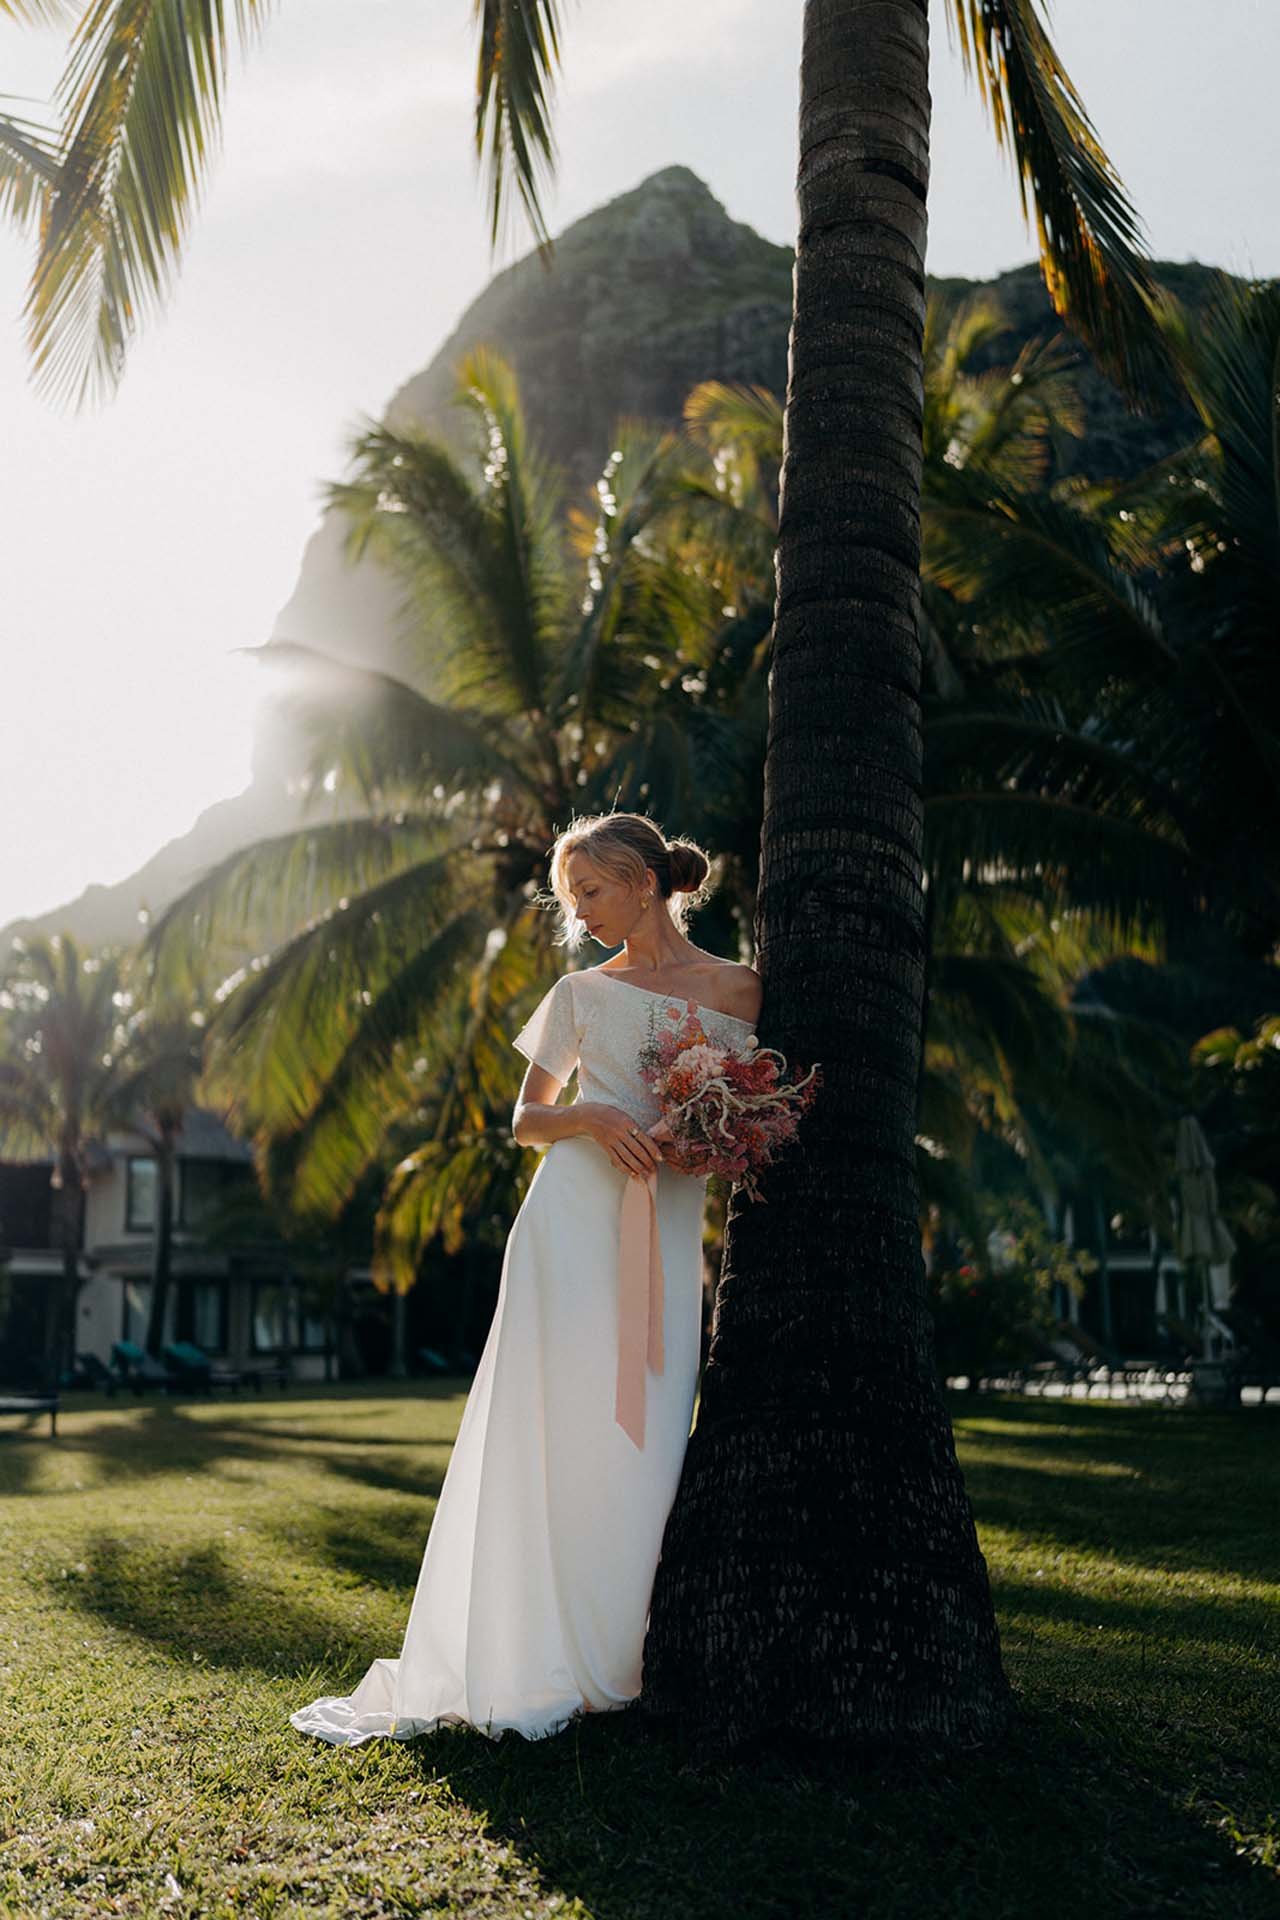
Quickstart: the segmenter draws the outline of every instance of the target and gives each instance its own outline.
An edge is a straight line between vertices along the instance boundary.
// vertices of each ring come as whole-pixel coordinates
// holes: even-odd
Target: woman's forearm
[[[517,1143],[523,1146],[551,1143],[559,1139],[589,1133],[593,1103],[576,1101],[565,1105],[532,1102],[518,1103],[513,1114],[512,1133]]]

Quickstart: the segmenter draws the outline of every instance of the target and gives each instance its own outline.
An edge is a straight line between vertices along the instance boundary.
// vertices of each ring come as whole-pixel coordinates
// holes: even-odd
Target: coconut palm
[[[1172,358],[1201,415],[1205,433],[1197,444],[1127,484],[1027,494],[982,473],[952,472],[928,510],[927,570],[951,607],[952,656],[961,662],[966,699],[929,717],[932,784],[941,789],[956,771],[944,824],[952,849],[975,862],[997,857],[1032,882],[1048,858],[1046,836],[1030,830],[1036,812],[1055,791],[1070,803],[1084,835],[1087,812],[1120,804],[1149,854],[1167,866],[1167,887],[1152,870],[1145,883],[1170,911],[1213,911],[1257,955],[1267,954],[1280,936],[1280,862],[1276,798],[1280,785],[1277,669],[1272,638],[1280,611],[1280,478],[1274,424],[1280,389],[1280,290],[1225,281],[1196,325],[1170,298],[1160,303]],[[1028,825],[1020,847],[1010,823]]]
[[[71,935],[15,940],[0,986],[0,1155],[19,1160],[53,1156],[54,1236],[62,1255],[62,1277],[46,1312],[45,1374],[51,1388],[72,1355],[91,1141],[105,1136],[115,1116],[121,1027],[121,963],[118,954],[84,955]]]
[[[699,545],[694,567],[678,509],[692,450],[635,423],[619,425],[592,512],[562,512],[556,480],[527,434],[511,369],[482,350],[459,367],[463,447],[369,423],[355,439],[352,475],[329,490],[355,555],[372,552],[400,585],[404,606],[402,675],[376,672],[281,641],[255,651],[263,666],[286,676],[315,794],[336,781],[336,816],[238,851],[197,881],[149,930],[144,949],[163,990],[213,996],[206,1040],[207,1085],[252,1142],[264,1197],[303,1230],[336,1218],[374,1166],[394,1168],[374,1229],[374,1280],[396,1296],[397,1366],[402,1365],[403,1300],[432,1238],[456,1249],[463,1220],[509,1197],[523,1159],[508,1126],[518,1078],[506,1035],[529,995],[543,992],[554,971],[538,895],[548,844],[574,810],[648,804],[722,846],[749,776],[764,691],[758,632],[724,612],[738,572]],[[287,923],[288,935],[246,961],[243,943],[263,917]]]
[[[126,1012],[115,1042],[115,1068],[109,1101],[104,1104],[104,1119],[141,1135],[151,1149],[156,1170],[151,1289],[145,1347],[154,1358],[161,1355],[172,1274],[172,1248],[178,1145],[187,1114],[197,1101],[203,1071],[202,1011],[184,1006],[138,1003],[125,988]]]
[[[234,0],[228,6],[165,0],[0,0],[0,14],[35,23],[71,23],[67,60],[56,91],[57,126],[45,128],[25,115],[0,115],[0,208],[39,236],[26,311],[35,374],[48,391],[82,400],[116,385],[138,326],[161,306],[172,284],[220,130],[233,34],[244,49],[258,38],[272,9],[271,0]],[[949,0],[945,11],[966,67],[976,78],[998,141],[1013,157],[1024,213],[1034,216],[1044,274],[1055,306],[1104,351],[1111,365],[1132,375],[1149,354],[1140,321],[1146,285],[1133,213],[1045,29],[1035,0]],[[474,0],[479,43],[474,130],[476,154],[486,173],[494,243],[515,195],[543,249],[551,249],[541,201],[555,164],[550,95],[561,55],[560,0]],[[866,156],[883,205],[917,181],[922,210],[927,168],[928,99],[920,55],[927,29],[926,0],[901,0],[903,19],[877,21],[859,0],[810,10],[805,24],[809,61],[846,80],[850,50],[864,71],[864,98],[881,89],[899,108],[880,115],[886,151]],[[835,100],[827,82],[823,106],[844,141],[858,100]],[[846,194],[851,182],[843,175],[829,184]],[[876,66],[877,48],[889,54],[889,66]]]
[[[15,1158],[52,1154],[57,1242],[63,1252],[63,1283],[48,1322],[50,1346],[47,1362],[51,1374],[70,1360],[91,1146],[120,1129],[145,1138],[155,1155],[157,1176],[147,1351],[159,1355],[170,1279],[177,1143],[186,1114],[196,1098],[201,1074],[201,1014],[192,1008],[159,1005],[142,998],[127,956],[111,950],[84,955],[71,934],[14,942],[10,964],[0,989],[0,1024],[5,1056],[0,1065],[0,1151]]]
[[[728,1747],[777,1722],[818,1735],[979,1735],[1003,1724],[1009,1709],[986,1573],[929,1354],[914,1172],[914,1114],[921,1032],[923,892],[918,606],[923,290],[929,148],[928,11],[925,0],[806,0],[800,96],[799,226],[781,503],[756,949],[766,985],[761,1024],[769,1041],[826,1062],[826,1098],[804,1161],[767,1208],[731,1206],[717,1316],[700,1408],[654,1589],[642,1705]],[[117,377],[128,336],[171,274],[221,102],[229,13],[172,0],[95,0],[77,29],[65,83],[57,185],[43,197],[40,250],[29,305],[33,357],[46,382],[79,391]],[[1050,292],[1117,365],[1132,369],[1144,285],[1132,213],[1030,0],[952,0],[963,48],[1035,208]],[[512,185],[537,214],[540,178],[553,158],[548,95],[559,52],[558,0],[480,0],[476,143],[488,164],[495,224]],[[266,0],[239,0],[233,16],[243,31],[263,17]]]

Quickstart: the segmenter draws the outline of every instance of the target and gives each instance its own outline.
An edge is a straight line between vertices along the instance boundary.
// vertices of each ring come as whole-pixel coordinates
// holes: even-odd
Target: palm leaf
[[[254,1138],[260,1153],[271,1146],[270,1165],[278,1199],[297,1219],[332,1220],[354,1193],[360,1180],[382,1150],[392,1126],[422,1101],[424,1089],[439,1072],[449,1026],[442,1016],[468,980],[482,951],[490,916],[474,906],[449,917],[404,964],[392,967],[375,992],[365,988],[344,1029],[343,1042],[300,1125],[283,1134],[266,1118]],[[300,1088],[287,1104],[292,1109],[306,1098]]]
[[[1165,841],[1140,820],[1106,817],[1088,807],[1049,794],[960,788],[925,795],[926,860],[948,906],[955,888],[982,882],[1009,892],[1092,910],[1124,939],[1147,939],[1153,921],[1170,927],[1188,925],[1211,897],[1213,874],[1176,843]]]
[[[0,1150],[5,1158],[18,1161],[42,1157],[56,1147],[58,1128],[58,1110],[49,1088],[24,1065],[0,1059]],[[0,1240],[3,1236],[3,1225],[0,1221]],[[10,1036],[0,1034],[7,1044]]]
[[[512,180],[540,246],[550,240],[541,209],[541,195],[554,167],[555,152],[550,120],[550,88],[560,60],[559,0],[474,0],[479,39],[475,113],[476,153],[485,173],[491,212],[491,243],[497,244]]]
[[[82,402],[115,387],[129,343],[143,315],[156,309],[170,285],[220,126],[227,71],[229,21],[233,19],[243,45],[261,26],[272,0],[92,0],[75,32],[57,94],[63,118],[62,169],[45,223],[26,310],[37,380],[48,392]]]
[[[1000,145],[1012,154],[1024,216],[1035,218],[1043,277],[1056,311],[1091,345],[1100,362],[1133,390],[1148,387],[1163,358],[1147,304],[1155,288],[1142,249],[1139,219],[1048,36],[1035,0],[950,0],[964,65],[976,79]]]
[[[291,930],[313,917],[346,907],[351,896],[413,867],[459,841],[458,827],[428,814],[375,819],[355,818],[304,826],[228,854],[182,893],[152,924],[141,945],[141,959],[160,988],[177,996],[222,984],[228,950],[241,947],[246,939],[270,945],[273,929]]]
[[[314,1110],[364,1014],[395,978],[469,904],[484,881],[483,857],[458,846],[405,866],[314,920],[225,990],[208,1028],[209,1078],[217,1093],[232,1104],[238,1121],[261,1135],[274,1137],[297,1129]]]
[[[511,1190],[520,1155],[507,1128],[493,1126],[476,1131],[462,1130],[445,1139],[429,1141],[417,1147],[396,1166],[375,1218],[372,1263],[373,1282],[382,1292],[408,1292],[417,1276],[423,1254],[438,1235],[446,1253],[457,1253],[466,1242],[469,1222],[494,1211],[510,1212]]]
[[[0,0],[0,15],[24,24],[37,25],[57,24],[71,16],[73,12],[72,0]]]
[[[505,754],[499,744],[501,736],[485,716],[433,702],[397,677],[342,660],[302,643],[274,640],[259,647],[236,649],[257,659],[264,668],[286,672],[294,683],[289,694],[290,719],[310,743],[309,771],[314,779],[335,767],[358,787],[366,803],[374,807],[396,791],[419,796],[441,782],[452,792],[471,791],[495,780],[541,798],[541,791],[522,762]]]
[[[46,128],[20,118],[0,116],[0,215],[11,219],[21,228],[40,223],[44,219],[50,196],[59,179],[59,154],[56,136]]]

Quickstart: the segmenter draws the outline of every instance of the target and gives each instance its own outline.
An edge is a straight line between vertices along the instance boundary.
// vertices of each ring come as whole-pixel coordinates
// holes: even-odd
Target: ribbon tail
[[[625,1180],[620,1217],[618,1312],[619,1338],[615,1399],[615,1419],[639,1449],[643,1449],[645,1432],[645,1362],[663,1372],[663,1302],[664,1284],[656,1203],[656,1168],[642,1183],[631,1175]]]

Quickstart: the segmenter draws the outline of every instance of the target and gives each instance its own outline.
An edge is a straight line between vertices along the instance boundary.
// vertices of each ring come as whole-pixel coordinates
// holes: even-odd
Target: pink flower
[[[726,1060],[725,1050],[707,1045],[695,1045],[683,1049],[679,1056],[679,1064],[682,1070],[688,1072],[695,1082],[705,1081],[718,1075],[723,1071]]]

